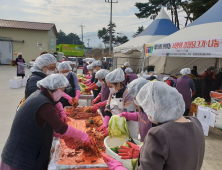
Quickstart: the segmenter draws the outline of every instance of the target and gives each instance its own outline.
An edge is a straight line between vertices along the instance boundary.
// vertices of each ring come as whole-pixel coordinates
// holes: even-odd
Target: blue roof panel
[[[220,0],[206,12],[193,22],[186,27],[193,26],[203,24],[211,23],[216,22],[222,22],[222,0]]]
[[[179,30],[178,29],[174,24],[173,24],[171,20],[167,19],[155,19],[144,31],[140,33],[137,37],[147,35],[155,36],[156,35],[166,35],[166,36],[171,34]]]

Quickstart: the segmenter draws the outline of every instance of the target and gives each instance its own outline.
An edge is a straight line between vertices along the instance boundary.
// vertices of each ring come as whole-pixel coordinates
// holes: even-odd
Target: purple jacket
[[[83,74],[85,74],[86,75],[88,71],[87,67],[88,63],[85,63],[83,66]]]
[[[139,130],[141,138],[141,140],[139,141],[143,142],[149,130],[152,126],[152,123],[148,118],[146,114],[147,113],[144,113],[141,109],[141,108],[139,109],[138,120]]]
[[[106,85],[102,85],[101,90],[101,102],[108,100],[110,92],[109,87]],[[103,115],[105,115],[104,109],[105,111],[105,107],[106,106],[100,108],[100,109]]]
[[[128,73],[126,77],[125,84],[126,86],[127,84],[128,83],[129,83],[138,78],[137,74],[133,73]]]
[[[194,92],[196,90],[195,87],[193,80],[191,79],[187,76],[183,76],[179,78],[178,78],[174,86],[175,86],[179,93],[181,93],[185,102],[185,109],[189,109],[191,107],[192,97],[192,92]]]

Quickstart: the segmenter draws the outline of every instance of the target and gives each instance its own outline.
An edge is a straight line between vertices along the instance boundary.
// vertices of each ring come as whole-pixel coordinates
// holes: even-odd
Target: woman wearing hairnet
[[[188,116],[188,113],[189,115],[192,99],[192,95],[193,97],[196,91],[195,86],[193,80],[189,78],[189,75],[191,72],[190,68],[185,68],[180,71],[180,72],[183,76],[177,79],[176,83],[174,85],[178,91],[180,93],[181,93],[185,102],[185,109],[184,116]],[[192,94],[191,92],[192,90]]]
[[[133,98],[129,95],[128,90],[126,86],[124,86],[123,81],[125,80],[125,76],[123,70],[119,68],[113,71],[107,75],[106,74],[105,80],[108,87],[109,87],[110,93],[105,111],[105,115],[103,125],[96,130],[100,131],[104,130],[107,134],[108,128],[108,124],[111,116],[114,115],[118,115],[123,112],[134,112],[134,107]],[[138,139],[138,122],[132,121],[128,121],[127,124],[128,124],[130,133],[132,138],[137,139]]]
[[[37,81],[41,80],[47,76],[55,73],[57,60],[56,59],[53,55],[49,54],[44,54],[40,56],[35,60],[35,63],[33,67],[30,70],[32,73],[30,77],[27,82],[25,90],[25,99],[26,99],[34,92],[39,89],[38,88],[36,84],[37,82]]]
[[[90,79],[95,81],[93,83],[91,80],[92,84],[84,90],[86,91],[84,92],[91,92],[89,91],[93,90],[94,98],[95,99],[97,97],[101,90],[101,85],[97,78],[95,78],[95,76],[96,72],[100,70],[102,66],[102,62],[99,60],[95,61],[94,60],[92,64],[91,64],[93,68],[93,72],[92,79]]]
[[[88,71],[87,68],[88,62],[87,64],[87,59],[83,59],[83,73],[81,74],[86,75],[87,75]]]
[[[62,97],[60,100],[61,104],[62,102],[63,107],[68,106],[70,106],[70,103],[72,103],[72,99],[75,98],[77,102],[78,100],[79,102],[80,92],[80,87],[78,81],[78,79],[75,73],[71,72],[72,69],[69,63],[67,62],[63,62],[59,64],[58,68],[59,72],[65,76],[68,80],[69,81],[69,85],[66,87]]]
[[[96,78],[92,76],[93,74],[93,68],[92,64],[89,64],[88,66],[87,64],[87,68],[89,75],[88,77],[85,76],[85,78],[86,78],[90,79],[82,83],[86,84],[86,86],[90,86],[94,81],[95,79]]]
[[[109,71],[105,69],[102,69],[98,71],[95,76],[98,80],[102,86],[101,87],[101,92],[92,102],[93,107],[92,107],[91,111],[93,112],[100,108],[101,112],[104,118],[105,115],[105,112],[104,112],[106,104],[107,104],[107,101],[110,93],[109,88],[106,83],[105,78],[108,73],[109,75]]]
[[[148,131],[152,126],[152,122],[150,122],[146,114],[143,110],[138,104],[138,102],[136,100],[136,96],[139,92],[142,87],[149,82],[149,81],[143,78],[139,78],[135,80],[134,80],[127,86],[129,95],[133,97],[134,101],[134,104],[138,107],[139,107],[139,112],[130,113],[128,112],[124,112],[119,115],[120,117],[124,117],[127,119],[125,120],[130,120],[138,122],[140,135],[141,137],[140,141],[143,142],[145,137],[146,136]]]
[[[76,129],[68,125],[60,119],[59,114],[53,105],[62,97],[64,89],[66,88],[69,83],[67,79],[63,75],[59,74],[53,74],[37,82],[37,86],[41,89],[33,93],[24,103],[20,108],[16,114],[13,122],[9,136],[5,145],[1,156],[2,160],[1,163],[0,170],[46,170],[49,162],[51,145],[52,145],[53,130],[58,133],[67,137],[71,137],[69,141],[70,146],[75,144],[73,138],[82,140],[83,143],[87,145],[91,145],[93,144],[89,136],[84,132]]]
[[[22,76],[22,79],[25,75],[25,68],[23,64],[25,63],[25,61],[22,57],[22,53],[18,53],[18,58],[16,58],[16,62],[15,63],[17,66],[17,76]]]
[[[125,71],[126,77],[125,81],[125,85],[126,85],[134,80],[138,78],[137,74],[133,73],[133,70],[130,68],[126,68]]]
[[[133,147],[127,147],[121,146],[119,155],[124,157],[124,154],[131,158],[136,158],[140,157],[138,161],[138,170],[200,170],[203,162],[205,147],[205,141],[201,123],[194,117],[184,117],[183,115],[185,108],[185,104],[182,96],[176,89],[169,86],[165,83],[156,81],[154,82],[150,82],[143,86],[136,97],[137,101],[152,122],[162,123],[161,125],[151,128],[145,138],[144,143],[141,149],[137,146],[131,145]],[[103,158],[111,170],[127,170],[122,165],[122,163],[110,157],[106,154],[103,154]]]

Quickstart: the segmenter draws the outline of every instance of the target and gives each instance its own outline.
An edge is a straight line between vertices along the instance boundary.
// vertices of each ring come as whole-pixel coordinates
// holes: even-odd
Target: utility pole
[[[87,41],[88,39],[88,49],[89,47],[89,43],[90,39],[88,37]]]
[[[82,25],[82,22],[81,25],[78,26],[81,27],[82,37],[82,43],[83,41],[83,27],[86,27]]]
[[[112,42],[112,4],[114,3],[118,3],[118,1],[114,2],[111,0],[106,0],[104,1],[111,4],[110,17],[110,41],[109,54],[111,56]]]

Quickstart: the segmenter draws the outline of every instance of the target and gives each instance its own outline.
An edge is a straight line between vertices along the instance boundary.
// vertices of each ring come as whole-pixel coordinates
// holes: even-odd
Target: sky
[[[97,34],[98,30],[108,25],[110,20],[110,4],[105,2],[105,0],[0,0],[0,19],[15,20],[37,22],[51,23],[55,23],[57,30],[63,30],[67,34],[73,32],[80,36],[81,32],[80,24],[84,25],[84,39],[85,45],[88,38],[90,39],[90,44],[98,45],[99,41],[98,42]],[[135,6],[135,2],[146,2],[149,0],[118,0],[118,3],[113,3],[113,21],[116,25],[116,32],[121,33],[127,36],[131,39],[133,34],[137,31],[138,26],[144,26],[145,28],[153,21],[148,18],[146,19],[139,19],[134,15],[139,11]],[[183,11],[179,15],[180,22],[184,25],[185,21]],[[170,11],[165,11],[169,14],[170,14]]]

